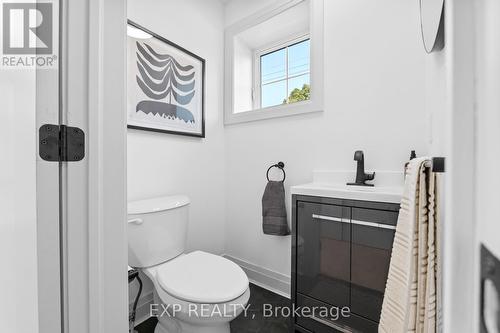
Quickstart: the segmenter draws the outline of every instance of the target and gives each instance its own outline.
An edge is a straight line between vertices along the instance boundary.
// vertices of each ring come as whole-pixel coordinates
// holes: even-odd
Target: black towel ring
[[[269,171],[274,167],[276,167],[280,169],[283,173],[283,177],[282,182],[284,182],[286,178],[286,174],[284,169],[285,165],[284,163],[280,161],[276,164],[270,166],[267,170],[266,176],[268,181],[270,181],[269,176]]]

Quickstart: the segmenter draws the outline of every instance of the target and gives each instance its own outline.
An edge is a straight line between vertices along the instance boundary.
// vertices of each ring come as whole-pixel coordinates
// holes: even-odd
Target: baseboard
[[[222,256],[232,261],[240,266],[244,270],[248,277],[251,282],[263,288],[285,297],[290,298],[290,291],[291,285],[290,280],[290,276],[285,275],[254,264],[248,262],[244,260],[236,258],[226,254],[223,254]]]

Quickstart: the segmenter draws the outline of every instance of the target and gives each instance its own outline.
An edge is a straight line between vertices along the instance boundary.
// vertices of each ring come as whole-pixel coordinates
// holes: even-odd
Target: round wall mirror
[[[420,14],[422,37],[425,50],[429,53],[441,50],[444,46],[444,0],[420,0]]]

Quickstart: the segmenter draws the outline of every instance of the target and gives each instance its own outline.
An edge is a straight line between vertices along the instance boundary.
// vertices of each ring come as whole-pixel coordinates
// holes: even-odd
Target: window
[[[253,89],[257,92],[256,101],[256,105],[260,108],[264,108],[303,101],[310,99],[310,41],[308,37],[302,37],[281,44],[265,51],[257,52],[256,57],[257,66],[256,77],[256,87]]]
[[[273,4],[232,24],[225,29],[224,92],[224,124],[229,125],[252,121],[257,121],[323,111],[324,97],[324,49],[323,44],[324,0],[290,0],[288,1],[272,1]]]

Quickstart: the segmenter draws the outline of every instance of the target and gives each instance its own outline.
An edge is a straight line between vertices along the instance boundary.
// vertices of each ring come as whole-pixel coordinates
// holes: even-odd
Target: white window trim
[[[228,27],[225,32],[225,72],[224,95],[224,123],[227,125],[260,120],[323,111],[324,97],[324,78],[323,71],[324,59],[323,50],[324,0],[310,0],[310,29],[309,33],[310,43],[310,69],[311,99],[307,101],[270,107],[262,109],[262,108],[235,113],[234,110],[234,39],[238,34],[275,16],[306,0],[291,0],[283,4],[282,0]]]
[[[262,92],[261,85],[261,56],[283,49],[310,39],[309,33],[302,33],[300,34],[292,35],[288,38],[277,41],[269,45],[254,52],[253,83],[253,91],[252,95],[253,99],[253,106],[254,110],[261,108],[261,96]],[[287,75],[285,79],[277,80],[276,82],[284,80],[288,81],[289,79],[295,77],[293,76],[288,76],[288,54],[287,52],[286,61],[286,68]],[[306,74],[304,73],[294,76],[296,77]],[[308,73],[310,76],[310,67]],[[296,103],[305,103],[303,101]]]

